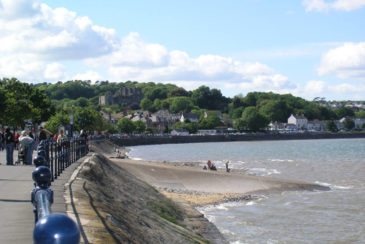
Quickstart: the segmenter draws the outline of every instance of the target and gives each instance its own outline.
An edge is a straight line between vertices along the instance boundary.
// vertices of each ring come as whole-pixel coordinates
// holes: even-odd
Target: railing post
[[[76,223],[65,214],[52,214],[51,207],[53,200],[53,191],[49,188],[51,180],[51,172],[47,166],[39,166],[33,171],[32,175],[36,186],[32,192],[31,198],[34,208],[36,224],[33,233],[33,240],[34,244],[54,243],[63,244],[78,244],[80,241],[80,232]]]
[[[31,194],[31,201],[34,207],[35,221],[36,224],[33,233],[33,243],[36,244],[52,243],[63,244],[78,244],[80,241],[80,232],[78,226],[71,218],[64,214],[52,213],[51,208],[53,201],[53,191],[50,187],[53,176],[52,167],[59,171],[55,175],[55,179],[60,173],[60,161],[56,167],[54,167],[52,162],[48,161],[53,158],[53,142],[50,149],[46,141],[41,141],[37,149],[37,157],[33,160],[37,168],[33,171],[32,176],[35,187]],[[58,161],[61,153],[67,153],[62,155],[62,164],[63,170],[66,165],[66,159],[68,167],[70,159],[67,156],[71,149],[66,150],[57,152],[59,148],[55,148],[55,161]],[[50,152],[51,157],[48,156]]]

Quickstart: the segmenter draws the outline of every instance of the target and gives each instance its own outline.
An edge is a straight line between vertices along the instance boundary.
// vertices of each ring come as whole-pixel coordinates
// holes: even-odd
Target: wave
[[[275,169],[259,168],[249,168],[251,169],[247,169],[248,174],[258,176],[268,176],[274,174],[281,174],[281,172]]]
[[[294,160],[290,159],[269,159],[269,161],[274,162],[294,162]]]
[[[317,181],[315,181],[316,184],[329,187],[332,189],[345,190],[349,189],[353,189],[353,186],[344,186],[334,185],[329,183]]]

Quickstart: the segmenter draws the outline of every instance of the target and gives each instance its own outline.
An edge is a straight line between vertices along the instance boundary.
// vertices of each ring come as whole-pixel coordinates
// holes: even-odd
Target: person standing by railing
[[[22,131],[20,136],[19,139],[19,147],[18,151],[19,155],[22,151],[23,155],[23,163],[26,165],[31,165],[32,163],[33,146],[34,140],[28,135],[26,131]]]
[[[47,140],[49,138],[47,137],[52,137],[53,133],[42,127],[40,127],[39,138],[38,136],[39,142],[43,140]]]
[[[14,143],[14,136],[12,132],[11,132],[9,128],[6,128],[5,134],[5,138],[6,156],[6,164],[9,165],[13,165],[13,161]]]

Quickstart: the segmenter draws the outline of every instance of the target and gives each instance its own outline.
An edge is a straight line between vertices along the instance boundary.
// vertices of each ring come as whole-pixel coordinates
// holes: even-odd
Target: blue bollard
[[[46,166],[48,163],[46,159],[44,154],[39,154],[38,152],[38,154],[33,160],[34,163],[36,167],[42,166]]]
[[[51,214],[43,218],[38,221],[33,232],[33,238],[34,244],[78,244],[80,241],[80,232],[76,224],[72,219],[67,216],[63,214]]]

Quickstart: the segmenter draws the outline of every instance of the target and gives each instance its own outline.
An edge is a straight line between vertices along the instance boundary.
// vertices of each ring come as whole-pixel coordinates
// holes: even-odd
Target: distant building
[[[321,131],[325,131],[325,129],[326,127],[324,122],[322,121],[316,120],[312,120],[314,121],[309,121],[307,125],[307,129],[310,131],[315,131],[319,132]]]
[[[198,130],[197,133],[199,135],[217,135],[217,130],[215,129],[200,129],[202,130]]]
[[[199,122],[199,116],[195,114],[191,113],[182,113],[180,119],[180,123],[181,121],[183,123],[188,121],[193,122]]]
[[[135,106],[139,106],[139,104],[143,97],[142,91],[140,88],[136,88],[122,87],[113,93],[109,91],[103,96],[99,96],[99,105],[103,106],[104,105],[122,105],[130,107]]]
[[[173,130],[172,130],[170,134],[176,136],[187,136],[189,135],[189,131],[188,131],[184,129],[175,129]]]
[[[303,115],[295,115],[291,114],[291,115],[288,119],[288,124],[290,124],[295,125],[298,130],[306,130],[308,126],[308,122],[307,118]]]

